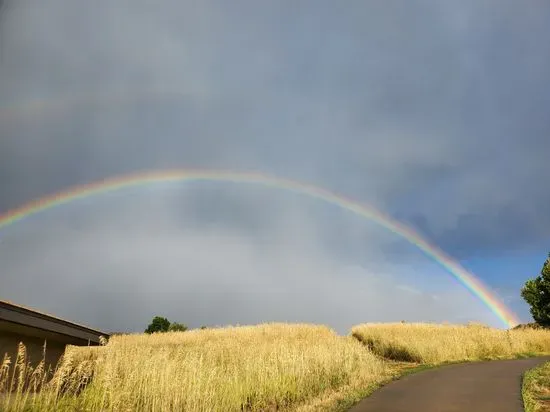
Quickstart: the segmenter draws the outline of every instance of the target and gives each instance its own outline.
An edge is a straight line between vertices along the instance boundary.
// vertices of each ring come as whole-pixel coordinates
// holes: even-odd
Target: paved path
[[[381,388],[352,408],[349,412],[509,412],[519,412],[524,410],[521,397],[521,376],[527,370],[545,361],[550,360],[550,356],[527,359],[481,362],[445,366],[437,369],[423,371],[406,376]]]

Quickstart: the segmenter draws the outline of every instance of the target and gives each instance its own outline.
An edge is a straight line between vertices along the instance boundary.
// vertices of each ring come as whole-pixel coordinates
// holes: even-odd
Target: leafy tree
[[[545,327],[550,327],[550,252],[543,266],[540,275],[535,278],[527,280],[521,291],[521,295],[526,302],[531,306],[530,311],[535,322]]]
[[[199,328],[202,330],[208,329],[207,328],[207,326],[203,325]]]
[[[150,333],[161,332],[166,332],[169,330],[170,326],[170,322],[166,318],[158,316],[155,316],[145,331],[145,333],[152,334]]]
[[[177,323],[178,322],[175,322],[171,323],[168,330],[172,332],[175,331],[180,331],[182,332],[187,330],[188,328],[185,324]]]

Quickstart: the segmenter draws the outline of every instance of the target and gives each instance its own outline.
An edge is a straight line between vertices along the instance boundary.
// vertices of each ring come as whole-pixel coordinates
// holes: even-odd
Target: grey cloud
[[[544,190],[550,171],[546,155],[550,152],[549,89],[550,53],[546,44],[550,7],[541,1],[529,6],[512,1],[417,2],[349,3],[344,8],[325,1],[312,4],[242,2],[230,5],[222,1],[180,2],[102,1],[88,2],[19,0],[2,19],[3,61],[0,70],[0,212],[74,184],[138,170],[180,167],[255,170],[314,183],[375,206],[408,223],[453,256],[463,258],[512,249],[540,247],[550,238],[549,197]],[[309,201],[260,190],[245,191],[217,185],[193,192],[193,200],[174,194],[165,211],[174,230],[236,230],[251,242],[268,242],[278,228],[291,244],[301,229],[310,234],[330,261],[381,269],[391,260],[414,264],[425,259],[401,241],[368,224],[327,207],[310,211],[314,224],[302,229],[300,218],[280,211],[311,206]],[[81,237],[75,244],[86,250],[86,232],[109,238],[109,233],[95,234],[94,227],[101,224],[103,215],[86,218],[68,208],[65,217],[79,234],[60,234],[59,243]],[[3,248],[13,236],[25,236],[30,248],[41,248],[30,224],[4,231]],[[1,264],[19,274],[19,269],[5,251]],[[128,218],[132,205],[119,213],[131,228],[139,218]],[[140,238],[159,222],[155,219],[134,236]],[[117,293],[105,294],[106,306],[115,304]],[[123,280],[114,280],[113,290],[122,290]],[[303,259],[321,259],[313,251]],[[65,271],[55,267],[61,280]]]
[[[437,293],[420,291],[415,284],[423,280],[407,278],[397,266],[374,255],[369,266],[351,265],[346,259],[332,257],[319,241],[318,221],[309,217],[307,209],[281,206],[279,216],[270,222],[270,238],[263,242],[254,233],[219,223],[215,227],[207,222],[184,228],[170,201],[139,195],[139,207],[129,208],[130,201],[122,202],[118,207],[83,209],[77,214],[85,224],[77,229],[62,213],[53,213],[42,223],[33,223],[35,236],[31,240],[25,232],[3,239],[0,255],[6,275],[2,291],[18,302],[35,305],[59,315],[110,330],[128,329],[139,331],[152,316],[158,313],[198,326],[202,324],[239,324],[272,321],[291,321],[327,323],[345,334],[354,323],[370,320],[443,320],[462,319],[465,313],[473,318],[484,317],[495,323],[483,308],[464,291],[453,291],[449,299],[439,300],[433,294],[449,294],[450,279],[442,280]]]

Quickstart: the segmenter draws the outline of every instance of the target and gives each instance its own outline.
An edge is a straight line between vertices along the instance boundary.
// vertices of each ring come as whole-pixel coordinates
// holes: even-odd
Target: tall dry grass
[[[470,361],[491,359],[510,358],[525,355],[550,354],[550,330],[521,329],[517,330],[501,330],[487,327],[479,324],[461,325],[450,325],[419,323],[380,323],[368,323],[352,327],[352,335],[367,346],[376,354],[384,358],[392,360],[433,364],[457,361]]]
[[[62,394],[78,394],[91,380],[98,348],[91,347],[83,348],[69,346],[56,368],[46,367],[46,346],[44,345],[43,359],[34,367],[32,366],[24,344],[20,343],[15,359],[11,359],[7,354],[3,355],[3,360],[0,364],[0,410],[4,411],[19,410],[45,410],[50,405],[53,410],[55,405],[60,399]]]
[[[550,412],[550,362],[547,362],[539,366],[528,371],[524,375],[522,385],[522,393],[525,410],[527,412]]]
[[[434,364],[455,361],[506,358],[550,352],[550,331],[533,329],[505,331],[474,325],[398,324],[366,324],[353,327],[352,336],[341,337],[325,326],[278,324],[199,330],[149,335],[116,335],[103,347],[69,347],[54,372],[46,373],[43,362],[33,369],[28,364],[24,346],[20,346],[17,359],[4,358],[0,366],[0,410],[11,411],[135,411],[177,410],[196,411],[219,411],[292,410],[308,411],[331,410],[336,401],[355,399],[365,395],[367,389],[387,380],[410,365],[389,360]]]
[[[149,335],[126,335],[113,337],[106,346],[93,348],[69,348],[51,380],[42,383],[42,392],[33,396],[22,388],[5,403],[6,410],[20,411],[24,410],[49,411],[78,410],[101,411],[106,410],[135,411],[179,410],[192,411],[240,411],[289,409],[342,387],[363,387],[380,382],[388,377],[388,371],[384,363],[353,338],[339,336],[327,327],[307,325],[268,324],[256,326],[198,330]],[[19,375],[13,370],[3,372],[10,380],[19,381]]]

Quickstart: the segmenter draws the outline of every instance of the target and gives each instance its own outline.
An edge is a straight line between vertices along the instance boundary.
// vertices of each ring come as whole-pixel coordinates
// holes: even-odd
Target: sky
[[[531,317],[519,294],[522,283],[538,274],[550,248],[550,192],[545,190],[550,174],[550,93],[549,2],[538,0],[522,4],[512,0],[338,2],[176,1],[133,1],[7,0],[0,22],[0,213],[74,185],[123,174],[178,168],[253,171],[314,184],[388,213],[463,264],[500,296],[525,322]],[[193,327],[278,321],[324,323],[345,334],[356,323],[381,321],[480,322],[502,327],[492,312],[447,272],[402,238],[332,205],[281,190],[243,184],[189,182],[147,186],[89,198],[34,216],[0,230],[0,297],[107,331],[141,331],[156,314]]]

